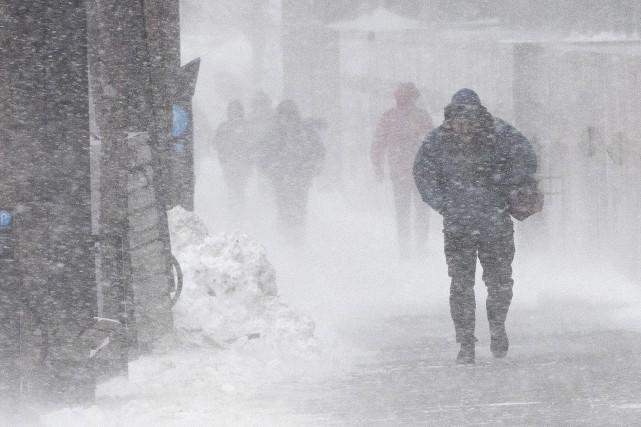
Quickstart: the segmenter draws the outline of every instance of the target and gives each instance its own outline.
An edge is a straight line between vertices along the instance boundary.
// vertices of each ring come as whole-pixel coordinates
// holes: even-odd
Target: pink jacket
[[[371,148],[371,157],[375,173],[382,174],[384,157],[387,157],[387,161],[390,177],[393,181],[412,180],[412,170],[415,158],[424,139],[433,128],[433,124],[430,115],[425,110],[410,104],[399,106],[385,112],[380,121],[374,142]]]

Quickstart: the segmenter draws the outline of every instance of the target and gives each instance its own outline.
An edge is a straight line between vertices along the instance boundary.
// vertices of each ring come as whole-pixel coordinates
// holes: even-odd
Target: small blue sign
[[[189,124],[189,115],[182,106],[178,105],[173,105],[173,124],[172,133],[174,138],[180,137],[186,130]]]
[[[185,150],[185,145],[183,144],[174,144],[175,152],[178,154],[183,154]]]
[[[0,226],[6,226],[10,225],[12,218],[11,213],[8,211],[4,210],[0,210]]]

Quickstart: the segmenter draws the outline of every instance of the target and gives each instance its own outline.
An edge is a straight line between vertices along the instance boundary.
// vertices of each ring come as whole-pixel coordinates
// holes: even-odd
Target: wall
[[[528,51],[529,55],[517,55],[515,64],[516,76],[515,85],[518,125],[539,142],[542,181],[549,194],[544,212],[551,242],[590,261],[610,263],[636,279],[641,276],[635,254],[639,252],[641,235],[636,218],[641,207],[641,199],[638,184],[641,180],[641,150],[638,144],[641,133],[641,100],[638,96],[641,82],[641,43],[621,42],[617,43],[577,43],[531,44],[517,48],[521,53]]]

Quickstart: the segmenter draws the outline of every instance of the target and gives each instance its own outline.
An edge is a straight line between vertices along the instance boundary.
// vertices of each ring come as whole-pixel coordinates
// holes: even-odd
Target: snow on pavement
[[[641,377],[638,366],[641,293],[637,284],[598,265],[580,267],[566,258],[543,257],[518,251],[515,266],[515,296],[508,323],[512,343],[509,358],[498,363],[490,357],[482,303],[483,285],[478,280],[478,364],[469,370],[456,367],[453,362],[456,350],[448,308],[449,281],[442,252],[439,218],[433,216],[429,250],[404,263],[397,259],[393,216],[353,204],[338,193],[316,191],[311,197],[308,240],[304,249],[284,245],[272,229],[273,214],[268,198],[251,198],[243,234],[223,232],[230,228],[223,210],[199,208],[204,221],[184,212],[172,212],[172,224],[181,224],[182,233],[172,235],[172,242],[186,273],[185,293],[176,309],[177,335],[164,348],[131,364],[129,380],[116,379],[99,386],[97,403],[89,408],[66,408],[41,417],[43,426],[196,425],[416,425],[478,424],[498,419],[509,425],[519,419],[525,424],[586,421],[590,416],[606,425],[608,420],[624,424],[638,419],[641,397],[635,390]],[[204,197],[204,206],[224,206],[224,192],[217,188]],[[249,197],[265,189],[255,182]],[[260,236],[261,244],[247,236]]]
[[[172,248],[184,271],[184,286],[182,295],[175,308],[175,333],[158,346],[153,355],[142,357],[130,364],[129,378],[117,378],[99,386],[97,403],[89,408],[67,408],[42,416],[41,423],[47,426],[93,426],[170,425],[254,425],[261,422],[234,403],[249,398],[258,387],[264,387],[292,376],[317,377],[330,370],[334,372],[348,361],[349,352],[339,352],[333,347],[321,347],[314,336],[314,322],[308,317],[295,311],[279,298],[273,268],[267,260],[263,246],[243,235],[225,234],[209,236],[208,231],[196,215],[177,208],[169,213]]]

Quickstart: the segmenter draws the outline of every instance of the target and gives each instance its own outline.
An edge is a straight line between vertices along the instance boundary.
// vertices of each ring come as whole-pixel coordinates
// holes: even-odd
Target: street
[[[449,320],[424,317],[395,317],[360,326],[352,335],[353,340],[368,351],[351,369],[318,382],[310,382],[301,377],[271,387],[258,395],[258,401],[265,411],[265,422],[272,416],[274,425],[431,425],[435,426],[484,425],[636,425],[641,422],[641,365],[638,360],[641,349],[641,334],[621,331],[561,332],[554,334],[542,334],[520,327],[518,335],[513,335],[509,354],[506,359],[498,360],[491,358],[487,339],[481,339],[477,345],[477,364],[470,367],[457,366],[454,362],[457,347],[449,337]],[[275,413],[275,406],[285,410],[288,415]]]

